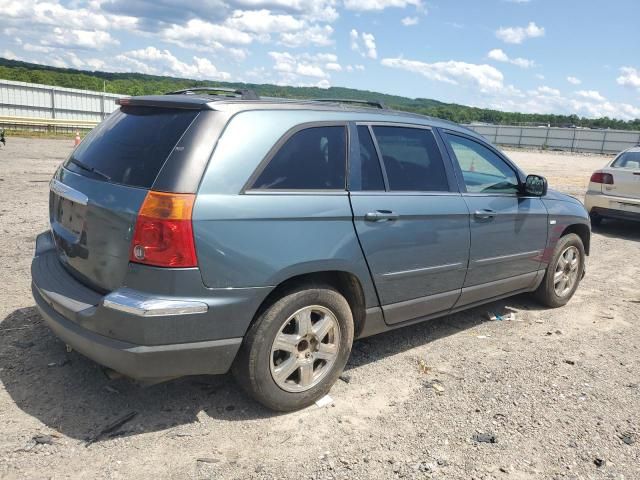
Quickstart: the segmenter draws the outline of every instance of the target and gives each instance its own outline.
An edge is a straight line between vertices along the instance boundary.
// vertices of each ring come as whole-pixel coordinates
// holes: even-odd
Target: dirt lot
[[[71,149],[71,140],[25,140],[12,137],[0,152],[0,279],[0,478],[259,478],[263,479],[342,478],[445,478],[449,479],[554,478],[640,478],[640,229],[637,225],[609,222],[595,232],[587,275],[571,304],[559,310],[544,310],[525,295],[357,342],[344,377],[332,390],[333,405],[279,416],[246,399],[230,377],[197,377],[144,388],[123,379],[109,380],[95,364],[74,352],[67,354],[63,344],[50,333],[34,309],[29,286],[29,267],[36,234],[47,227],[47,181]],[[590,173],[607,161],[605,157],[529,152],[511,152],[512,157],[527,171],[548,175],[551,186],[577,195],[584,192]],[[128,412],[138,412],[132,420],[87,447],[86,440]],[[518,321],[491,322],[484,319],[486,311],[503,311],[507,306],[515,309]],[[478,443],[471,438],[478,433],[494,435],[497,443]],[[443,388],[441,393],[431,386],[436,379]]]

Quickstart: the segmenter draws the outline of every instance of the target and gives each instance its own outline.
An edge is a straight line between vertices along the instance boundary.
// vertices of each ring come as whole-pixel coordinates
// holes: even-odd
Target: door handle
[[[474,214],[474,217],[478,220],[489,221],[494,219],[496,215],[496,212],[492,210],[488,209],[484,209],[482,210],[476,210]]]
[[[398,219],[399,215],[391,211],[387,210],[376,210],[378,211],[366,213],[364,217],[365,221],[375,222],[388,221],[393,221]]]

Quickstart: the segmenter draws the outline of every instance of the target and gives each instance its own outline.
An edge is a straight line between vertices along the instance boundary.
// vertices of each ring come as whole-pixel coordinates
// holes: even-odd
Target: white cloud
[[[377,49],[374,35],[366,32],[359,33],[356,29],[352,29],[350,33],[350,41],[351,49],[359,53],[363,56],[373,59],[377,59]]]
[[[584,98],[602,102],[606,101],[606,98],[599,93],[598,91],[592,90],[582,90],[574,92],[576,95],[581,97]]]
[[[539,73],[535,75],[536,78],[540,80],[545,80],[545,76],[542,74]]]
[[[422,0],[345,0],[344,3],[345,8],[349,10],[364,11],[379,11],[391,7],[404,8],[408,6],[413,6],[420,9],[423,8],[423,4]]]
[[[313,54],[307,53],[293,54],[289,52],[282,52],[272,51],[268,53],[274,62],[273,70],[279,74],[279,78],[276,83],[285,85],[304,86],[318,86],[321,88],[328,88],[330,85],[330,75],[327,71],[341,71],[342,67],[338,61],[338,57],[332,53],[321,53]]]
[[[10,60],[17,60],[18,58],[14,52],[10,50],[6,49],[2,52],[2,57],[3,57]]]
[[[333,44],[332,36],[334,29],[329,25],[319,26],[321,25],[315,25],[294,33],[282,33],[280,37],[280,43],[286,46],[295,48],[298,47],[310,45],[319,46],[328,46]]]
[[[640,89],[640,70],[633,67],[626,66],[620,68],[621,75],[616,80],[618,84],[624,86],[633,88]]]
[[[209,59],[196,56],[193,56],[193,63],[189,64],[181,61],[177,58],[168,50],[160,50],[152,46],[146,48],[125,52],[116,56],[115,60],[126,66],[133,67],[133,71],[141,71],[145,73],[159,75],[170,75],[185,78],[220,80],[226,80],[230,79],[230,74],[226,72],[221,72],[213,65]]]
[[[583,82],[580,79],[574,76],[569,76],[566,78],[567,82],[568,82],[573,85],[579,85]]]
[[[503,75],[499,70],[492,66],[484,64],[482,65],[450,60],[445,62],[426,63],[421,61],[409,60],[402,58],[384,58],[381,63],[385,66],[404,70],[420,74],[431,80],[439,81],[455,85],[464,84],[469,84],[478,88],[483,92],[492,91],[498,91],[504,89],[504,79]]]
[[[289,15],[275,15],[268,10],[263,9],[261,10],[245,11],[237,10],[224,22],[227,27],[238,30],[256,33],[277,33],[294,31],[302,29],[305,25],[304,21]]]
[[[534,22],[530,22],[526,27],[501,27],[495,33],[497,38],[507,43],[520,44],[526,39],[531,38],[541,37],[545,35],[545,29],[536,25]]]
[[[507,62],[509,61],[509,57],[507,55],[503,50],[499,49],[493,49],[488,53],[488,57],[491,59],[502,62]]]
[[[558,96],[562,95],[561,94],[560,90],[547,86],[541,86],[537,88],[538,89],[532,91],[532,92],[545,95]]]
[[[402,19],[401,22],[404,26],[414,26],[418,24],[419,22],[419,17],[415,16],[407,16]]]
[[[42,45],[47,46],[66,49],[70,48],[81,49],[101,50],[110,45],[117,45],[120,43],[115,39],[106,31],[95,31],[72,29],[64,29],[59,27],[55,27],[50,34],[44,36],[41,40]]]
[[[219,48],[220,44],[248,45],[254,40],[250,34],[235,28],[223,25],[215,24],[199,19],[191,19],[184,26],[175,24],[161,31],[161,36],[167,41],[175,43],[186,48],[195,44],[205,46],[210,45]]]
[[[510,58],[503,50],[499,49],[492,49],[488,54],[488,58],[501,62],[508,63],[512,64],[525,69],[530,68],[535,66],[535,61],[527,59],[518,57],[519,58]]]

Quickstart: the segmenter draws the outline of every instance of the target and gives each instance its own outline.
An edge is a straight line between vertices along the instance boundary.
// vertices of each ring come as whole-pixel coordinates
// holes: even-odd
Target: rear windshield
[[[197,115],[198,111],[193,110],[132,106],[123,106],[108,117],[89,134],[75,150],[66,162],[65,167],[75,172],[111,182],[135,187],[150,188],[169,155],[180,138]]]
[[[636,169],[640,169],[640,152],[625,152],[619,156],[612,166],[615,167],[621,168]]]

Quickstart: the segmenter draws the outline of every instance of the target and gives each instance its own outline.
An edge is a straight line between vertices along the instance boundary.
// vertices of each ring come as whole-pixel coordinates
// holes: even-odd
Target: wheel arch
[[[591,231],[588,225],[580,223],[576,223],[568,226],[564,229],[560,237],[563,237],[567,235],[572,233],[578,235],[582,241],[584,246],[586,255],[590,255],[590,249]]]
[[[354,323],[354,339],[364,330],[366,311],[366,302],[363,286],[358,276],[351,272],[342,270],[324,270],[299,274],[288,278],[280,282],[267,296],[262,302],[254,315],[248,328],[254,324],[263,312],[284,295],[303,286],[328,286],[333,288],[345,297],[351,309]]]

